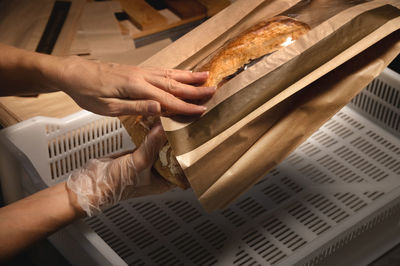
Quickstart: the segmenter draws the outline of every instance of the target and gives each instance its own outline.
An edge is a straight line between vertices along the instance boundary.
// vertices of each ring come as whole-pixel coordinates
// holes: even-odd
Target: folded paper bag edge
[[[320,101],[325,98],[319,106],[325,106],[324,101],[331,104],[330,113],[322,120],[314,124],[313,128],[306,134],[302,133],[292,136],[291,141],[294,145],[288,150],[284,150],[279,147],[274,151],[278,152],[277,160],[273,160],[262,170],[262,174],[257,174],[250,178],[245,174],[246,170],[254,166],[256,156],[250,159],[244,156],[239,160],[214,184],[219,186],[211,187],[198,198],[206,211],[210,212],[224,208],[249,189],[277,164],[290,154],[296,148],[321,126],[327,121],[349,101],[348,99],[353,97],[382,72],[385,67],[400,53],[400,29],[387,37],[367,50],[370,56],[368,64],[355,62],[360,58],[365,57],[365,53],[359,54],[357,59],[348,61],[347,66],[351,66],[351,69],[337,68],[328,78],[332,79],[338,71],[352,74],[342,74],[343,76],[338,89],[333,89],[327,94],[322,94],[321,98],[317,99],[311,98],[310,102],[303,103],[300,108],[296,108],[292,116],[296,117],[298,112],[301,114],[311,113],[316,115],[314,103]],[[333,101],[328,96],[332,94],[341,97],[341,91],[353,84],[357,81],[359,82],[358,89],[348,92],[347,96],[339,101]],[[265,141],[265,147],[271,148],[280,142],[276,140],[283,137],[282,132],[289,132],[285,130],[282,130],[275,134],[276,139],[267,139],[271,136],[266,136],[257,143]],[[229,186],[236,183],[229,179],[235,179],[234,175],[236,175],[236,179],[249,179],[247,182],[248,186],[246,190],[235,190],[235,186]],[[295,118],[289,116],[284,118],[287,124],[291,125],[291,120]],[[325,75],[318,83],[313,83],[310,88],[324,82]],[[251,166],[240,166],[241,163],[246,165],[246,161],[251,162]],[[260,147],[257,151],[264,151],[269,149]],[[280,128],[276,127],[267,132],[269,133]],[[378,50],[378,57],[371,54]],[[353,67],[360,63],[356,71]],[[306,124],[302,122],[304,129]],[[379,51],[382,46],[383,51]],[[281,122],[279,127],[283,126]],[[254,150],[249,152],[255,152]]]

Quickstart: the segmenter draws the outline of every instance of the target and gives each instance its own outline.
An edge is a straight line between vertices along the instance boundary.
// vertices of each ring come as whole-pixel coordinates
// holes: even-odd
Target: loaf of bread
[[[236,37],[229,41],[195,68],[194,71],[209,71],[209,75],[208,79],[203,86],[220,86],[227,77],[231,76],[253,60],[275,51],[289,44],[297,39],[310,29],[307,25],[294,19],[283,16],[279,16],[262,21],[251,27]],[[161,150],[157,161],[154,166],[160,175],[170,182],[184,189],[190,186],[182,170],[177,161],[168,142]],[[154,118],[150,117],[145,118],[141,116],[128,116],[120,119],[137,147],[140,145],[154,123]]]
[[[253,60],[276,51],[281,48],[288,45],[296,40],[302,35],[309,31],[310,27],[306,24],[289,17],[283,16],[277,16],[260,22],[256,24],[229,41],[208,58],[201,64],[195,68],[195,71],[209,71],[209,78],[203,86],[218,86],[223,82],[225,78],[230,76],[249,63]]]

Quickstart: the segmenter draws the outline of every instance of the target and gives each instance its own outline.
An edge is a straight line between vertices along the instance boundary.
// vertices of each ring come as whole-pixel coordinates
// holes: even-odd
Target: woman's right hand
[[[56,86],[71,96],[77,104],[83,108],[98,114],[110,116],[131,115],[158,116],[164,111],[171,114],[198,115],[205,111],[205,107],[187,102],[210,98],[215,91],[216,87],[206,87],[196,86],[205,82],[208,76],[208,72],[195,72],[173,69],[148,68],[87,60],[77,57],[64,58],[65,62],[56,79]]]

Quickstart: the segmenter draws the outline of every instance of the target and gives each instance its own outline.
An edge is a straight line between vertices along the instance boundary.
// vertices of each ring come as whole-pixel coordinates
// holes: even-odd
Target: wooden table
[[[24,0],[18,1],[5,1],[0,4],[0,42],[31,51],[35,50],[38,44],[50,15],[54,2],[53,0],[38,0],[36,1]],[[0,122],[2,126],[9,126],[37,115],[57,117],[62,117],[80,110],[79,106],[74,103],[71,98],[61,92],[40,95],[37,97],[0,97]],[[78,21],[86,2],[85,0],[71,0],[72,4],[62,30],[58,38],[55,46],[53,50],[53,55],[67,55],[78,26]]]
[[[172,42],[170,39],[164,39],[139,48],[135,48],[132,41],[132,49],[120,49],[127,46],[126,38],[117,35],[121,35],[121,28],[124,24],[112,23],[115,13],[120,7],[119,3],[107,2],[87,2],[87,0],[73,0],[73,11],[64,26],[61,36],[71,36],[71,30],[79,29],[73,40],[69,37],[70,53],[75,54],[85,53],[86,49],[91,48],[93,53],[85,58],[126,64],[137,65]],[[82,110],[69,96],[62,92],[56,92],[47,94],[42,94],[36,97],[0,97],[0,124],[4,127],[9,126],[36,116],[43,116],[61,118]],[[0,41],[6,43],[29,50],[34,50],[35,46],[39,40],[41,31],[44,27],[54,0],[41,0],[46,6],[45,15],[41,14],[41,9],[27,0],[23,0],[25,4],[30,4],[36,8],[36,13],[22,23],[17,23],[18,18],[11,16],[0,17],[0,29],[4,28],[0,35]],[[208,0],[199,0],[207,9],[208,14],[201,14],[201,17],[213,15],[226,6],[229,1],[225,0],[212,1]],[[166,13],[160,12],[171,22],[164,25],[146,26],[146,31],[134,33],[139,36],[163,30],[165,25],[169,28],[179,23],[174,20],[170,11]],[[30,21],[36,21],[39,16],[39,22],[35,24],[35,33],[21,44],[15,42],[19,36],[25,36],[26,28],[30,26]],[[21,3],[17,5],[7,5],[8,11],[3,8],[3,12],[21,13],[30,9]],[[145,5],[144,0],[129,1],[121,0],[121,5],[126,7],[125,11],[130,13],[136,10],[132,8],[133,3]],[[189,22],[194,16],[197,20],[198,15],[190,14],[189,18],[182,14],[191,10],[185,9],[176,11]],[[100,35],[107,18],[110,22],[104,31],[106,35]],[[118,47],[117,52],[109,53],[110,47]],[[85,28],[89,34],[82,39],[82,32]],[[75,20],[79,19],[78,14],[82,14],[79,27]],[[17,30],[18,36],[14,36],[13,26]],[[91,42],[91,46],[87,47],[87,42]],[[102,25],[101,30],[95,25]],[[146,6],[146,10],[150,11],[150,7]],[[55,54],[65,54],[64,51]],[[60,46],[57,41],[56,48]],[[155,17],[160,18],[160,14]]]
[[[35,116],[43,116],[60,118],[71,114],[81,110],[80,108],[69,96],[62,92],[54,92],[56,93],[42,94],[37,97],[0,97],[0,123],[4,128]]]

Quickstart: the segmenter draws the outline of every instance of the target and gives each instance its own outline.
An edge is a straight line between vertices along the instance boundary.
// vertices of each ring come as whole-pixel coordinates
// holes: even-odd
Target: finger
[[[196,87],[182,83],[170,78],[161,77],[157,76],[152,76],[151,79],[147,80],[150,84],[163,90],[177,97],[185,99],[202,99],[211,97],[216,91],[216,87]]]
[[[204,83],[207,79],[210,73],[206,72],[194,72],[187,70],[172,69],[150,68],[145,68],[147,72],[148,70],[151,74],[173,79],[182,83],[191,84],[200,84]]]
[[[131,100],[111,99],[107,99],[107,105],[106,114],[111,116],[130,115],[156,116],[159,116],[161,113],[161,107],[159,102],[152,100]]]
[[[203,113],[206,109],[206,107],[188,103],[163,90],[158,88],[147,82],[143,83],[145,84],[140,84],[137,88],[139,89],[134,93],[136,93],[135,97],[142,99],[146,99],[156,101],[161,104],[161,111],[167,111],[172,114],[193,115],[199,115]]]
[[[173,79],[179,82],[189,84],[203,84],[207,79],[210,73],[206,72],[195,72],[183,70],[173,69],[166,69],[165,72],[164,77]]]
[[[199,115],[203,113],[206,109],[206,107],[189,103],[186,102],[165,91],[158,88],[148,83],[142,88],[142,93],[139,97],[146,99],[150,99],[156,101],[160,103],[162,111],[167,111],[172,114],[193,115]]]
[[[162,109],[163,110],[167,111],[172,114],[193,115],[201,115],[205,110],[206,112],[206,107],[189,103],[186,102],[178,98],[177,98],[171,94],[161,90],[159,90],[156,94],[156,100],[160,102]]]

